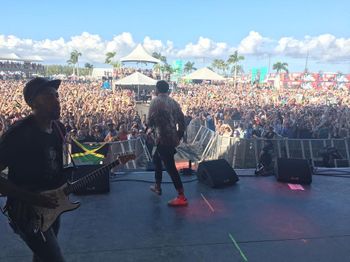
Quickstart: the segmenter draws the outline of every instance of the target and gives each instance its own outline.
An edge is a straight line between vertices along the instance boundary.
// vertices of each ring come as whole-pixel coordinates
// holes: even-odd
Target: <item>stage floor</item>
[[[82,206],[77,210],[63,215],[59,240],[67,261],[101,262],[116,261],[160,261],[195,261],[221,262],[230,261],[309,261],[327,261],[338,262],[350,261],[350,178],[314,176],[312,186],[304,186],[304,190],[293,190],[286,184],[276,182],[275,177],[252,177],[253,170],[236,170],[242,176],[236,185],[222,189],[213,189],[196,182],[185,183],[185,188],[190,206],[183,208],[169,208],[166,202],[176,194],[172,184],[164,184],[161,198],[149,191],[149,184],[144,182],[126,181],[112,182],[110,194],[73,197],[81,200]],[[31,261],[31,252],[11,230],[7,224],[5,217],[0,216],[0,261],[12,262],[17,261]],[[145,172],[131,174],[119,175],[112,179],[152,180],[154,174]],[[195,177],[187,177],[182,180],[188,180]]]

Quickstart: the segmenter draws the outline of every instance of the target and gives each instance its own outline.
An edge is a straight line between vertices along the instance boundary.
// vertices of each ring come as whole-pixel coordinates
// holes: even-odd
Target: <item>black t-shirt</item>
[[[65,133],[63,124],[57,121],[56,122],[61,130],[62,134],[61,136],[57,126],[53,123],[53,130],[51,134],[42,131],[37,125],[32,115],[13,125],[0,139],[0,163],[8,166],[9,170],[8,179],[17,185],[32,190],[46,190],[55,188],[59,186],[64,182],[63,167],[63,141],[62,137]]]
[[[276,133],[273,131],[268,131],[265,135],[264,137],[268,139],[273,139],[275,137]]]

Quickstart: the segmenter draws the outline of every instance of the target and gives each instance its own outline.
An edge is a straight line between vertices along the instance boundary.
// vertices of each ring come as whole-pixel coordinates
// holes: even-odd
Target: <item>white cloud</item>
[[[304,58],[308,51],[311,59],[320,62],[342,62],[350,60],[350,38],[338,38],[330,34],[325,34],[317,36],[306,36],[302,39],[296,39],[292,37],[283,37],[277,40],[273,40],[264,36],[257,32],[251,31],[248,35],[239,42],[237,46],[232,46],[225,42],[217,42],[212,39],[204,37],[200,37],[196,43],[191,42],[182,47],[175,47],[174,43],[170,40],[164,41],[150,38],[149,36],[145,36],[142,43],[146,50],[150,53],[155,52],[159,52],[171,59],[178,58],[184,59],[207,58],[226,58],[235,50],[247,56],[259,56],[266,53],[274,54],[288,58]],[[69,58],[70,52],[76,49],[83,54],[81,58],[82,63],[87,62],[100,64],[104,62],[106,52],[117,51],[117,58],[127,55],[136,45],[130,32],[124,32],[115,36],[109,40],[103,39],[97,34],[92,34],[84,31],[82,34],[73,36],[69,39],[60,38],[39,40],[22,38],[12,35],[0,35],[0,54],[4,54],[15,53],[20,56],[24,57],[37,55],[42,57],[48,63],[65,63]]]
[[[221,42],[216,42],[208,38],[202,37],[201,36],[196,44],[190,43],[186,45],[184,49],[182,49],[177,52],[177,56],[182,58],[186,58],[190,57],[194,58],[209,57],[218,57],[226,55],[229,49],[229,45],[227,43]]]
[[[248,55],[259,55],[267,52],[269,52],[265,50],[267,44],[272,42],[272,40],[268,38],[264,37],[259,33],[254,31],[250,31],[248,36],[243,39],[242,40],[239,45],[237,49],[239,53],[245,54]]]
[[[160,52],[162,55],[174,57],[176,51],[174,48],[173,42],[168,40],[165,45],[161,40],[154,40],[152,39],[148,36],[146,36],[143,41],[143,46],[147,52],[148,52],[151,54],[154,52]]]
[[[319,61],[330,62],[338,62],[343,61],[350,60],[350,38],[347,39],[343,38],[337,38],[333,35],[329,34],[324,34],[317,36],[313,37],[309,36],[305,36],[303,40],[298,40],[292,37],[284,37],[279,40],[278,44],[275,48],[276,53],[282,55],[295,58],[305,57],[308,52],[309,56],[314,59]]]
[[[41,40],[21,39],[11,35],[8,36],[0,35],[0,53],[9,53],[13,52],[23,57],[37,55],[41,56],[46,62],[64,62],[69,59],[70,52],[76,49],[84,55],[81,58],[82,61],[87,61],[95,63],[103,63],[105,58],[105,53],[112,51],[117,51],[117,58],[125,55],[136,45],[133,40],[131,33],[123,33],[113,37],[113,39],[109,41],[103,40],[98,34],[91,34],[87,32],[83,32],[81,35],[73,36],[67,42],[62,38],[53,40],[47,39]]]

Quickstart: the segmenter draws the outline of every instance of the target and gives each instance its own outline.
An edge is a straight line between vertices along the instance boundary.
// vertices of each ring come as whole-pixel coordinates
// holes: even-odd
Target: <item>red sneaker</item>
[[[155,193],[159,195],[163,194],[162,193],[162,191],[161,187],[155,184],[155,185],[150,186],[150,190]]]
[[[175,198],[169,201],[168,204],[170,206],[176,207],[181,206],[187,206],[188,204],[188,202],[185,196],[182,196],[180,195]]]

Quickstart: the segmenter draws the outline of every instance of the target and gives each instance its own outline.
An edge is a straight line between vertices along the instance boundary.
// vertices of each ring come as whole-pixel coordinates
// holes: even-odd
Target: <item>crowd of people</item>
[[[115,78],[116,79],[120,79],[132,74],[136,72],[139,72],[151,78],[159,80],[163,77],[165,79],[170,79],[170,75],[169,72],[162,72],[159,70],[147,69],[128,67],[122,67],[114,69],[113,75]]]
[[[137,137],[141,135],[145,135],[146,125],[146,117],[138,115],[135,105],[134,93],[129,90],[102,90],[100,82],[76,82],[64,81],[61,85],[59,91],[61,103],[61,120],[64,124],[69,137],[73,137],[82,142],[120,141]],[[22,93],[23,87],[26,81],[6,80],[0,80],[0,134],[4,132],[8,127],[16,121],[23,118],[30,113],[30,109],[24,101]]]
[[[232,85],[202,85],[178,85],[177,92],[172,95],[182,106],[186,112],[188,123],[193,120],[223,135],[244,138],[256,138],[263,137],[272,130],[275,138],[280,137],[305,139],[310,138],[341,138],[349,136],[350,124],[350,105],[349,90],[332,88],[322,90],[297,88],[293,89],[275,89],[271,87],[261,88],[247,84],[238,85],[234,91]]]
[[[268,134],[274,138],[280,137],[291,138],[341,138],[349,136],[350,124],[350,103],[349,90],[331,88],[320,90],[298,88],[294,89],[275,89],[271,87],[265,87],[261,88],[247,84],[239,84],[235,90],[232,84],[185,84],[178,85],[171,95],[181,106],[185,114],[186,122],[190,127],[204,125],[222,135],[244,138],[255,138],[264,137]],[[61,85],[59,91],[61,102],[61,119],[64,124],[69,135],[83,142],[119,141],[142,136],[151,139],[147,131],[146,115],[139,115],[136,108],[135,93],[130,90],[105,90],[101,88],[101,83],[96,81],[82,82],[64,81]],[[11,124],[29,114],[30,110],[23,100],[22,90],[26,80],[0,80],[0,134],[4,132]]]
[[[114,75],[116,79],[118,79],[123,78],[136,72],[136,71],[141,73],[147,76],[152,78],[157,79],[157,75],[155,71],[151,69],[138,69],[130,67],[122,67],[118,68],[115,68],[114,71]]]
[[[16,79],[16,80],[20,79],[24,79],[28,74],[28,73],[35,74],[42,74],[45,72],[45,68],[42,64],[36,63],[26,62],[0,61],[0,79]]]

